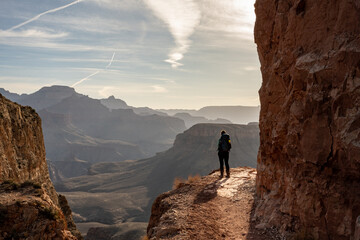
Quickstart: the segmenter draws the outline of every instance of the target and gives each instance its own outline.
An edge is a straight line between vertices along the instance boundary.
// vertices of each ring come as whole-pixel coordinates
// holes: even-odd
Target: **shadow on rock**
[[[228,178],[221,178],[223,179],[218,179],[211,183],[206,185],[196,196],[194,200],[194,204],[198,204],[205,203],[213,199],[217,196],[217,191],[220,185],[225,182],[228,181]]]

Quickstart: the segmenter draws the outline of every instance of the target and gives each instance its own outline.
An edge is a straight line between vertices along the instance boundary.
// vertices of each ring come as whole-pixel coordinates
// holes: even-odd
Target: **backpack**
[[[229,151],[231,148],[230,139],[229,135],[225,134],[223,135],[222,135],[219,141],[219,150],[222,151]]]

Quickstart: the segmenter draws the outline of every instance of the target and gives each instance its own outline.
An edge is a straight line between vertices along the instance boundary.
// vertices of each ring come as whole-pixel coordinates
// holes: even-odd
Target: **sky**
[[[260,65],[253,37],[255,17],[253,4],[256,0],[30,0],[1,0],[0,17],[0,87],[16,93],[32,93],[44,86],[63,85],[73,87],[78,92],[97,99],[106,98],[112,95],[125,101],[130,105],[135,107],[146,106],[157,109],[163,108],[168,109],[173,108],[198,109],[205,106],[219,106],[230,105],[259,106],[258,91],[261,85]]]

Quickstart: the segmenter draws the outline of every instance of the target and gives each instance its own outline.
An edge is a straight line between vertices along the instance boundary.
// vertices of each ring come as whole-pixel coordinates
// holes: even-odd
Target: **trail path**
[[[219,172],[216,172],[197,181],[183,186],[172,192],[164,194],[156,200],[157,208],[159,208],[159,213],[158,217],[151,220],[154,224],[149,226],[152,230],[151,239],[216,239],[243,240],[247,239],[258,240],[262,240],[281,239],[274,229],[258,224],[252,216],[254,211],[255,203],[254,199],[255,187],[256,170],[251,168],[237,168],[231,170],[231,177],[219,179]]]

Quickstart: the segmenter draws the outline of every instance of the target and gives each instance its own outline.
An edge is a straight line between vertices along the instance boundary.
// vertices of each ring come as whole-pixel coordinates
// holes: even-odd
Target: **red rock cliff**
[[[81,236],[72,220],[71,211],[67,204],[65,197],[57,194],[50,180],[45,157],[45,150],[41,126],[41,119],[31,107],[23,107],[6,99],[0,94],[0,210],[0,239],[82,239]]]
[[[258,159],[257,193],[262,200],[255,213],[266,221],[279,226],[283,232],[295,231],[299,235],[321,239],[351,239],[354,233],[355,221],[360,212],[360,0],[340,0],[336,1],[320,0],[316,1],[302,0],[257,0],[255,6],[257,18],[255,28],[255,39],[261,64],[263,83],[259,92],[261,102],[260,125],[260,136],[261,142]]]

